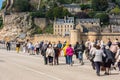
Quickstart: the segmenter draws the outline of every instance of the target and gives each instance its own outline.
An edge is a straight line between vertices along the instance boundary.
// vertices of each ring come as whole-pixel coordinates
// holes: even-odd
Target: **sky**
[[[0,8],[1,10],[2,2],[3,1],[5,0],[0,0]]]

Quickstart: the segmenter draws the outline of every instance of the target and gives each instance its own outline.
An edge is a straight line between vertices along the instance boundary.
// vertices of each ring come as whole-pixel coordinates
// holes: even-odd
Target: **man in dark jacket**
[[[105,73],[105,75],[109,75],[109,71],[111,67],[111,64],[114,64],[114,54],[109,50],[109,46],[107,46],[106,45],[105,50],[104,52],[106,56],[103,62],[104,67],[106,68]]]

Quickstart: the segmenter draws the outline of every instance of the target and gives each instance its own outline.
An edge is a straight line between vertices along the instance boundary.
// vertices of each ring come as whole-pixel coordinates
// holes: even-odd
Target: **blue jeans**
[[[96,71],[96,73],[98,73],[99,75],[100,71],[101,62],[94,62]]]
[[[66,54],[65,59],[67,65],[68,63],[68,59]]]
[[[67,55],[68,64],[72,64],[72,56]]]
[[[83,60],[83,53],[84,52],[80,51],[79,50],[78,55],[79,60]]]

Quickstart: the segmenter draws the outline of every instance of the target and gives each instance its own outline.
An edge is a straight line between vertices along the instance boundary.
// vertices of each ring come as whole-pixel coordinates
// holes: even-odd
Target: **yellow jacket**
[[[69,45],[68,41],[63,49],[64,55],[65,57],[67,55],[66,50],[69,46]]]

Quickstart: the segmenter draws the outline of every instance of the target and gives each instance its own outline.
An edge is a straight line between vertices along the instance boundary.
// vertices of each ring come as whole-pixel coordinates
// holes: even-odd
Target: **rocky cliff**
[[[31,27],[32,29],[32,20],[28,13],[13,13],[15,14],[6,15],[4,18],[4,26],[2,30],[0,32],[0,40],[2,40],[6,38],[6,37],[10,39],[11,40],[13,40],[20,36],[20,35],[24,33],[24,34],[29,36],[32,30]]]
[[[32,19],[29,14],[29,12],[27,13],[19,12],[15,13],[17,12],[12,13],[14,12],[11,13],[10,10],[12,10],[12,6],[13,6],[15,0],[6,0],[7,2],[5,7],[2,11],[1,9],[0,15],[3,17],[3,29],[0,30],[0,40],[7,40],[5,39],[10,40],[16,40],[14,39],[19,38],[20,35],[23,34],[27,36],[31,35],[31,32],[35,29],[31,28],[33,27],[33,23]],[[30,3],[33,4],[37,4],[38,2],[38,0],[30,0]]]

